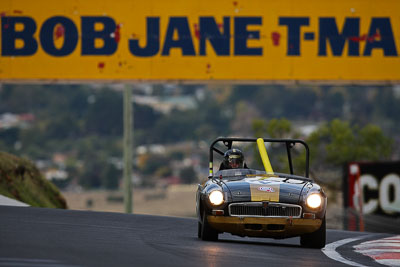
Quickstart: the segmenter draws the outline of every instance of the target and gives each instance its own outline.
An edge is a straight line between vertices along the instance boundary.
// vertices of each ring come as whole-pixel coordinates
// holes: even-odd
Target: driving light
[[[318,194],[312,194],[308,196],[306,202],[307,206],[314,209],[320,207],[322,202],[321,196]]]
[[[217,206],[218,205],[222,204],[224,200],[223,193],[221,191],[215,190],[216,191],[212,191],[209,195],[209,199],[212,204]]]

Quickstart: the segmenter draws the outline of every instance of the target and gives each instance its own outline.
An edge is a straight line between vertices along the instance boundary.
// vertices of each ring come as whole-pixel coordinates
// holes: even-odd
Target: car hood
[[[232,202],[266,201],[275,202],[298,204],[302,190],[308,182],[300,180],[276,177],[252,177],[250,178],[246,178],[235,180],[224,180],[224,183],[228,189],[229,194]]]

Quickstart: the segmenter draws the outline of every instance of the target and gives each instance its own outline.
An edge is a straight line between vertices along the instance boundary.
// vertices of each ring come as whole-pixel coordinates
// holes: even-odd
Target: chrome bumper
[[[279,218],[273,217],[269,218],[265,217],[244,217],[222,216],[207,215],[207,219],[210,225],[215,229],[221,232],[226,232],[241,236],[260,237],[265,237],[282,238],[291,237],[313,232],[319,229],[322,223],[321,219],[286,218]]]

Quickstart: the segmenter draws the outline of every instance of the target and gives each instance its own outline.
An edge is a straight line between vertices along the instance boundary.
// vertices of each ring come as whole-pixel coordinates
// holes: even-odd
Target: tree
[[[393,140],[390,138],[385,136],[380,128],[375,125],[369,124],[361,128],[357,125],[351,126],[349,122],[336,119],[322,126],[307,139],[307,141],[310,145],[312,158],[317,165],[322,162],[324,164],[338,167],[345,163],[350,161],[371,160],[382,160],[391,158]]]
[[[393,146],[392,148],[393,140],[385,136],[380,127],[372,124],[368,124],[362,128],[356,125],[352,126],[349,122],[336,119],[328,123],[324,124],[316,131],[311,134],[306,140],[310,149],[310,156],[311,170],[315,172],[325,172],[332,169],[341,170],[342,165],[347,162],[353,161],[370,160],[382,160],[389,159],[392,154]],[[273,119],[268,122],[261,120],[253,120],[253,129],[255,136],[262,137],[268,136],[274,138],[296,138],[298,134],[294,130],[291,125],[291,122],[285,119]],[[282,170],[287,170],[287,164],[286,151],[271,145],[268,151],[272,165]],[[305,170],[305,153],[296,149],[292,149],[293,154],[292,156],[295,170]],[[259,166],[261,161],[256,148],[254,155]]]
[[[86,125],[86,129],[90,134],[94,134],[102,136],[122,136],[123,123],[122,118],[123,113],[122,106],[122,95],[113,91],[105,89],[96,94],[95,99],[89,108],[85,119]]]
[[[246,101],[241,100],[236,103],[235,108],[235,115],[231,123],[231,128],[236,135],[241,136],[251,136],[252,134],[252,120],[249,120],[249,118],[261,117],[257,109],[251,103]]]
[[[284,118],[279,119],[272,119],[268,122],[260,119],[253,120],[252,128],[255,136],[265,138],[265,137],[274,138],[296,138],[298,135],[294,130],[290,121]],[[269,159],[270,157],[271,164],[275,167],[274,170],[285,171],[285,172],[289,171],[287,154],[285,145],[273,145],[271,144],[268,149]],[[255,145],[254,157],[258,166],[262,166],[261,158],[260,158],[258,149]]]
[[[180,177],[182,181],[186,184],[190,184],[196,182],[197,180],[196,172],[195,172],[193,167],[191,166],[190,166],[183,168],[180,172]]]
[[[102,186],[106,188],[107,189],[114,190],[118,189],[120,180],[121,180],[122,175],[121,171],[116,168],[113,164],[108,163],[105,167],[103,171],[101,177],[102,181]]]
[[[158,170],[168,165],[170,160],[167,156],[158,154],[150,154],[146,157],[143,157],[142,162],[139,167],[139,170],[145,175],[155,175],[157,171]],[[159,172],[163,173],[163,170]]]
[[[284,118],[280,119],[273,119],[268,123],[267,128],[267,133],[273,138],[288,138],[288,137],[293,135],[292,126],[291,127],[291,122]]]
[[[294,138],[297,134],[292,127],[292,125],[290,121],[285,118],[280,118],[282,119],[271,119],[271,120],[267,122],[267,121],[261,119],[257,119],[253,120],[253,122],[252,126],[254,134],[258,137],[265,137],[265,134],[266,135],[271,138]]]

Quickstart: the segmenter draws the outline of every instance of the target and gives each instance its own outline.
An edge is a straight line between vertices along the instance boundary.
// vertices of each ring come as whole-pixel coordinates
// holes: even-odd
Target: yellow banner
[[[284,0],[280,1],[264,0],[200,0],[196,1],[176,0],[115,0],[111,1],[97,0],[53,1],[47,0],[1,0],[0,5],[1,28],[0,35],[0,80],[117,80],[150,81],[165,80],[198,81],[220,80],[235,81],[282,81],[287,80],[310,81],[371,81],[400,82],[400,1],[396,0],[345,0]]]

